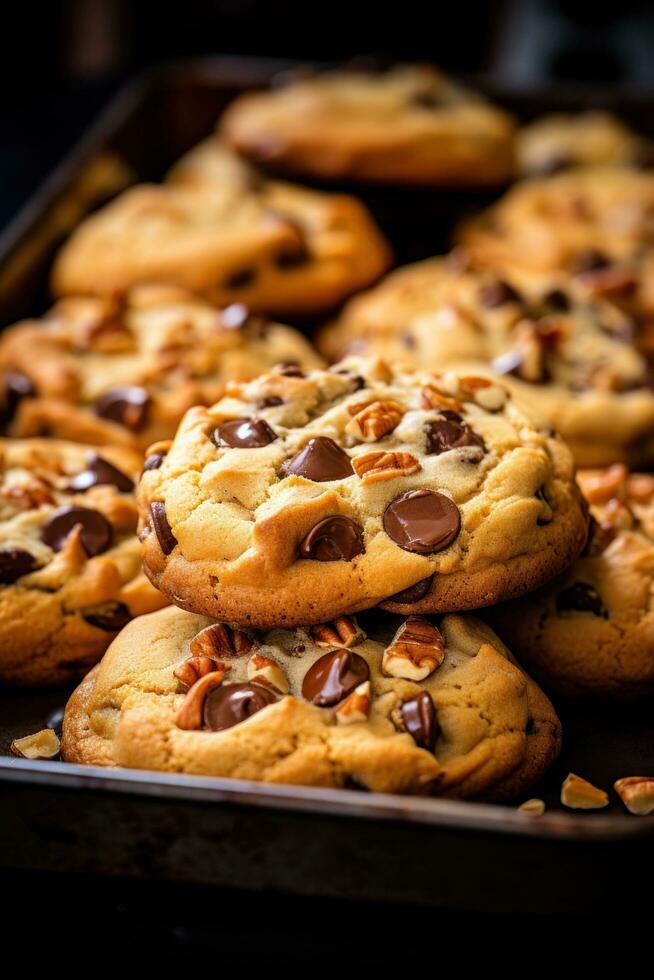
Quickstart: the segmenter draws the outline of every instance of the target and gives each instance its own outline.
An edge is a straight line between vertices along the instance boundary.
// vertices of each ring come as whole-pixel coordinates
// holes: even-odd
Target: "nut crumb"
[[[562,785],[561,794],[561,802],[564,806],[575,809],[599,809],[608,805],[608,796],[606,792],[573,773],[569,773]]]
[[[633,776],[621,778],[614,783],[614,787],[628,811],[635,815],[648,815],[654,812],[654,776]]]
[[[11,741],[11,751],[16,755],[26,759],[35,760],[39,759],[44,760],[56,758],[60,751],[60,741],[53,728],[45,728],[31,735]]]
[[[532,798],[523,803],[517,808],[519,812],[522,812],[532,816],[542,816],[544,813],[546,808],[543,800],[536,798]]]

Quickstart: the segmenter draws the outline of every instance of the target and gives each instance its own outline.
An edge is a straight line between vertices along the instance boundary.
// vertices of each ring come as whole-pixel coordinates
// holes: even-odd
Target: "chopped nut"
[[[590,504],[605,504],[613,499],[624,500],[627,483],[628,471],[624,464],[615,464],[605,469],[580,471],[577,478],[584,495]]]
[[[629,812],[635,815],[648,815],[654,812],[654,776],[632,776],[619,779],[614,783],[614,787]]]
[[[533,798],[524,802],[517,808],[519,812],[526,813],[533,816],[541,816],[545,811],[545,804],[543,800],[537,798]]]
[[[638,503],[649,503],[654,496],[654,476],[647,474],[631,474],[627,480],[627,498]]]
[[[507,392],[500,385],[491,385],[487,387],[481,387],[474,391],[474,401],[483,408],[491,412],[495,412],[500,410],[505,406],[507,399]]]
[[[421,393],[421,406],[425,409],[437,409],[444,408],[453,411],[460,412],[462,408],[461,402],[455,398],[441,391],[433,385],[423,386]]]
[[[609,801],[607,793],[577,775],[570,773],[562,784],[561,795],[561,803],[565,806],[576,809],[598,809],[607,806]]]
[[[310,636],[316,646],[327,649],[342,648],[352,648],[365,640],[365,634],[353,617],[344,616],[338,618],[331,622],[317,625],[310,628]]]
[[[288,693],[289,689],[288,681],[281,667],[275,661],[255,652],[250,659],[247,666],[247,675],[249,680],[269,685],[278,691],[284,694]]]
[[[11,741],[11,750],[15,755],[32,760],[44,760],[56,758],[60,751],[60,741],[53,728],[46,728],[31,735]]]
[[[55,499],[50,490],[35,480],[27,485],[17,485],[9,486],[2,490],[3,497],[22,510],[28,510],[35,509],[43,505],[52,505],[56,503]]]
[[[505,404],[507,400],[507,393],[505,389],[486,378],[474,376],[460,376],[453,372],[446,372],[443,376],[442,383],[449,393],[457,397],[468,401],[472,400],[487,410],[492,412],[499,411]]]
[[[174,670],[173,674],[180,682],[190,688],[198,680],[202,677],[212,672],[220,670],[225,672],[230,668],[222,662],[211,657],[202,655],[187,658],[179,667]]]
[[[443,637],[437,628],[424,618],[415,616],[409,618],[400,626],[391,643],[385,650],[383,655],[382,668],[386,675],[417,681],[423,680],[439,667],[445,657],[445,647]]]
[[[196,656],[221,657],[237,657],[248,653],[252,647],[252,640],[246,633],[223,623],[218,623],[207,627],[195,636],[190,644],[190,652]]]
[[[208,673],[199,679],[188,691],[175,719],[177,727],[184,730],[201,730],[203,723],[203,711],[206,698],[211,691],[222,683],[225,675],[223,671],[219,670]]]
[[[387,452],[381,451],[353,458],[352,465],[357,475],[366,483],[370,483],[412,474],[420,470],[421,466],[417,459],[409,453],[399,452]]]
[[[627,505],[616,499],[611,499],[607,504],[604,511],[602,526],[613,530],[614,532],[628,530],[632,528],[634,524],[634,515]]]
[[[338,724],[349,724],[367,721],[369,714],[371,701],[370,694],[370,682],[366,681],[356,687],[352,693],[340,704],[336,710],[336,716]]]
[[[354,438],[368,442],[374,442],[393,431],[399,423],[404,413],[404,409],[397,402],[390,400],[377,401],[351,406],[350,413],[354,415],[351,422],[346,427],[345,432]]]

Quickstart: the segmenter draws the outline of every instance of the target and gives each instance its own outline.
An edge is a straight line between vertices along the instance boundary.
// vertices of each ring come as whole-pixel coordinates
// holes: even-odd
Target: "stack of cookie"
[[[59,252],[52,275],[57,304],[42,320],[15,325],[0,340],[0,372],[4,380],[2,464],[0,678],[17,683],[65,682],[85,675],[66,709],[61,751],[67,761],[271,781],[493,800],[520,798],[545,772],[560,751],[561,728],[553,706],[519,661],[554,692],[635,695],[654,690],[649,584],[654,567],[654,478],[628,472],[654,463],[654,412],[648,272],[653,254],[654,175],[630,167],[649,146],[605,117],[591,117],[567,173],[519,183],[486,213],[461,227],[454,252],[400,270],[332,312],[388,270],[392,252],[365,207],[351,196],[307,189],[276,177],[441,186],[493,186],[536,168],[539,143],[570,142],[567,121],[548,120],[518,136],[511,117],[429,68],[398,68],[375,76],[331,71],[235,100],[220,122],[218,134],[187,153],[161,184],[134,187],[84,222]],[[267,316],[322,317],[313,347],[301,333]],[[25,610],[38,610],[38,627],[25,643]],[[574,463],[593,468],[576,480]],[[573,781],[570,793],[592,798]]]

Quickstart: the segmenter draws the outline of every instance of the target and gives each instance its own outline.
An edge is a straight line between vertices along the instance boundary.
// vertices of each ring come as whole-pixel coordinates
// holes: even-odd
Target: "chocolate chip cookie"
[[[483,186],[501,183],[512,175],[515,124],[511,117],[476,94],[460,87],[432,66],[401,66],[379,73],[362,73],[344,69],[291,80],[287,85],[264,92],[242,94],[228,108],[220,123],[220,135],[241,153],[268,167],[310,177],[445,186]]]
[[[531,424],[501,385],[475,375],[406,373],[381,361],[352,358],[329,370],[306,373],[293,367],[262,375],[250,383],[231,386],[229,395],[209,409],[195,407],[184,417],[171,448],[158,467],[144,472],[139,490],[144,566],[153,583],[183,608],[244,625],[263,627],[312,623],[386,602],[396,611],[451,611],[476,608],[531,590],[568,566],[584,544],[587,526],[585,508],[573,478],[573,459],[563,442]]]
[[[351,293],[375,280],[390,264],[390,250],[365,207],[353,197],[318,192],[282,182],[267,181],[223,147],[211,141],[196,150],[163,185],[141,185],[131,188],[83,222],[56,256],[52,286],[57,295],[83,294],[112,295],[144,282],[186,287],[220,306],[243,302],[252,310],[275,314],[309,314],[334,307]]]
[[[0,682],[25,685],[46,685],[75,682],[101,657],[113,637],[134,616],[160,608],[167,600],[155,591],[142,573],[136,530],[137,514],[133,491],[140,467],[140,457],[129,449],[110,447],[96,449],[56,440],[0,440]]]
[[[518,169],[525,176],[543,176],[578,167],[622,166],[644,169],[654,167],[654,142],[636,134],[611,113],[599,111],[588,111],[580,113],[553,113],[540,118],[519,130],[516,142]]]
[[[508,799],[522,794],[541,776],[560,750],[560,725],[551,704],[535,684],[513,663],[510,653],[487,627],[471,618],[448,614],[436,624],[417,616],[395,624],[397,631],[386,645],[367,638],[354,619],[346,618],[308,628],[257,633],[172,608],[135,620],[116,639],[100,665],[91,672],[70,700],[65,713],[62,749],[67,761],[317,786],[355,787],[382,792],[419,793],[470,799]]]
[[[631,473],[621,464],[603,470],[580,471],[578,478],[590,506],[593,519],[589,541],[584,553],[562,578],[527,598],[489,610],[492,623],[519,658],[548,688],[568,695],[630,697],[654,693],[654,601],[651,584],[654,573],[654,475]]]
[[[621,459],[635,466],[654,463],[654,392],[648,359],[636,348],[637,330],[634,318],[609,299],[589,295],[584,286],[563,275],[525,273],[508,275],[473,266],[460,252],[445,258],[427,260],[391,273],[380,285],[348,302],[338,321],[324,329],[317,339],[320,348],[330,360],[352,350],[380,355],[413,368],[442,370],[448,366],[489,367],[502,375],[517,398],[562,435],[571,447],[577,463],[584,466],[606,465]]]
[[[183,413],[195,404],[212,404],[224,393],[227,382],[250,378],[278,363],[294,363],[311,368],[322,363],[306,339],[292,328],[269,322],[237,303],[220,311],[183,290],[162,286],[135,287],[124,299],[76,297],[61,300],[42,320],[26,321],[4,331],[0,339],[0,415],[7,433],[16,436],[50,435],[96,445],[127,445],[143,450],[156,441],[172,438]]]

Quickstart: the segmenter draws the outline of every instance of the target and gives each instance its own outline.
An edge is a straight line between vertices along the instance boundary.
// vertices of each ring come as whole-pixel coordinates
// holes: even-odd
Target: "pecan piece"
[[[351,421],[346,427],[346,433],[356,439],[368,442],[374,442],[393,431],[401,420],[404,414],[404,408],[393,400],[380,400],[349,407],[349,412],[354,416]]]
[[[327,649],[342,648],[352,648],[365,640],[365,634],[353,617],[344,616],[338,618],[331,622],[317,625],[310,628],[310,636],[316,646]]]
[[[561,794],[561,803],[565,806],[576,809],[599,809],[608,805],[608,796],[606,792],[596,787],[586,780],[570,772],[562,785]]]
[[[247,669],[248,680],[266,685],[273,688],[283,694],[287,694],[289,690],[289,686],[288,681],[282,669],[277,662],[260,654],[254,653],[248,662]]]
[[[252,639],[244,632],[223,623],[216,623],[204,629],[194,637],[190,644],[190,651],[194,656],[219,657],[236,657],[246,654],[251,650],[253,643]]]
[[[423,680],[439,667],[445,657],[445,646],[443,638],[439,630],[423,617],[412,616],[407,618],[397,631],[391,643],[383,652],[382,669],[386,675],[417,681]]]
[[[60,750],[60,740],[53,728],[45,728],[35,733],[11,742],[11,750],[14,754],[26,759],[35,760],[39,759],[44,760],[56,758]]]
[[[629,812],[635,815],[648,815],[654,812],[654,777],[640,776],[632,776],[619,779],[614,783],[614,787]]]
[[[340,703],[336,710],[336,715],[337,723],[342,724],[350,724],[367,721],[369,714],[371,702],[370,689],[370,682],[366,681],[356,687],[348,697]]]
[[[188,657],[173,673],[176,678],[188,688],[192,687],[194,683],[202,677],[212,672],[220,670],[224,672],[229,669],[224,663],[209,656],[203,655]]]
[[[421,407],[427,410],[444,408],[452,411],[461,412],[462,408],[461,402],[431,385],[427,385],[422,388],[420,397]]]
[[[623,500],[627,486],[628,470],[624,464],[618,463],[603,469],[582,471],[576,476],[585,497],[590,504],[605,504],[614,499]]]
[[[225,677],[224,671],[218,670],[209,673],[197,680],[188,691],[175,719],[176,726],[183,730],[200,730],[203,726],[204,703],[210,691],[219,686]]]
[[[370,483],[410,475],[420,470],[421,465],[415,457],[409,453],[401,452],[394,452],[380,451],[351,459],[356,475],[366,483]]]

